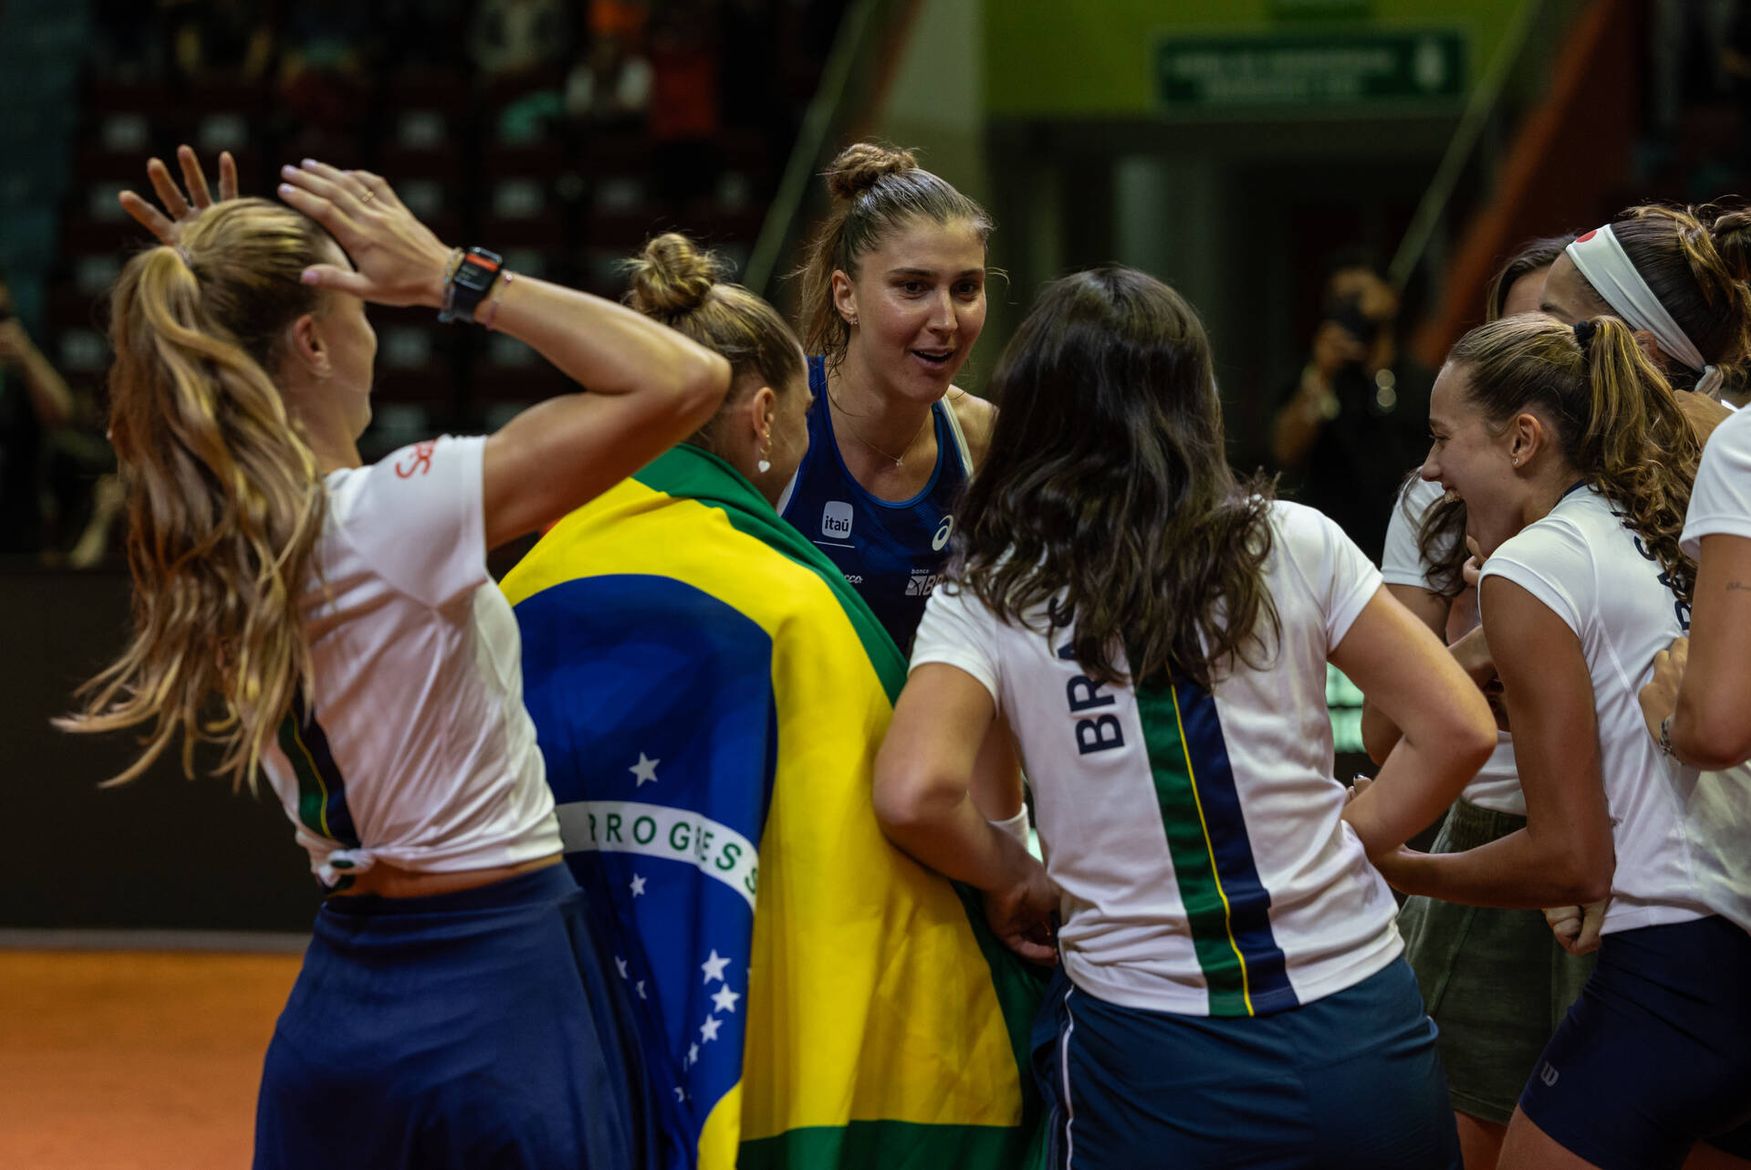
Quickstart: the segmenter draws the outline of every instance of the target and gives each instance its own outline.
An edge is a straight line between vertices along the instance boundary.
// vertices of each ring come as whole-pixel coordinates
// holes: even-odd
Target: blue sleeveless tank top
[[[970,474],[964,439],[945,401],[931,407],[938,452],[935,468],[922,490],[911,499],[889,503],[864,490],[845,466],[834,433],[823,360],[819,356],[809,358],[809,383],[817,403],[808,413],[809,449],[779,504],[780,515],[822,549],[868,603],[903,653],[909,653],[913,636],[946,557],[954,523],[952,514]]]

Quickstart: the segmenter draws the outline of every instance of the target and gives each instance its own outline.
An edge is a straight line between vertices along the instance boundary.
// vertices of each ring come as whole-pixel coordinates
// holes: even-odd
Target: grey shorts
[[[1429,1014],[1439,1026],[1438,1047],[1455,1110],[1505,1125],[1541,1053],[1594,967],[1594,956],[1572,957],[1557,943],[1540,911],[1480,908],[1419,897],[1408,898],[1397,920]],[[1522,828],[1526,818],[1492,811],[1461,801],[1454,803],[1431,851],[1451,854],[1483,845]]]

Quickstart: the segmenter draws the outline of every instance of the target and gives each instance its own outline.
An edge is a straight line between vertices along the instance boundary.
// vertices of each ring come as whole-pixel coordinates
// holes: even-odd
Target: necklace
[[[837,408],[846,425],[845,429],[860,443],[883,458],[893,463],[896,469],[902,468],[905,455],[915,443],[931,420],[931,413],[927,411],[924,420],[903,448],[900,456],[895,456],[872,443],[849,424],[851,417],[833,395],[829,394],[831,405]]]

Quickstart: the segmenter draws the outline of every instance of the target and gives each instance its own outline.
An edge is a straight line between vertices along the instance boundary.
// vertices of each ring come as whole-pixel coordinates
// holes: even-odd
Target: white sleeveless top
[[[417,871],[463,871],[524,862],[561,852],[560,835],[531,720],[522,704],[519,635],[513,613],[486,569],[482,485],[484,438],[444,438],[407,447],[375,464],[327,475],[328,515],[316,552],[317,575],[303,601],[314,672],[312,710],[296,705],[263,763],[318,877],[330,886],[380,859]]]

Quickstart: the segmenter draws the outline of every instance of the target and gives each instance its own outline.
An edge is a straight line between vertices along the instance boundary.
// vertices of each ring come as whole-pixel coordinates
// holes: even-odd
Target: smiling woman
[[[1751,1152],[1751,1131],[1742,1114],[1751,1064],[1739,1042],[1751,1023],[1741,990],[1751,975],[1751,901],[1740,861],[1751,821],[1742,799],[1664,752],[1646,732],[1638,705],[1639,668],[1689,627],[1697,570],[1680,538],[1701,448],[1674,393],[1625,320],[1601,315],[1569,326],[1549,316],[1530,315],[1482,325],[1455,344],[1430,400],[1432,447],[1421,474],[1464,498],[1470,531],[1486,556],[1478,589],[1485,637],[1501,681],[1526,811],[1523,827],[1463,850],[1377,857],[1379,869],[1402,891],[1469,905],[1526,908],[1605,903],[1603,915],[1581,929],[1599,937],[1598,961],[1579,998],[1543,1049],[1506,1127],[1499,1166],[1504,1170],[1575,1164],[1622,1170],[1679,1165],[1699,1140],[1742,1158]]]
[[[993,222],[980,206],[934,174],[919,168],[911,152],[858,143],[841,152],[826,174],[834,210],[813,242],[803,276],[803,341],[810,354],[810,386],[820,405],[810,416],[810,451],[778,504],[783,515],[827,554],[869,603],[902,652],[906,651],[944,560],[954,525],[952,509],[985,448],[994,412],[989,404],[951,385],[984,326],[986,246]]]

